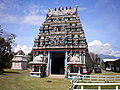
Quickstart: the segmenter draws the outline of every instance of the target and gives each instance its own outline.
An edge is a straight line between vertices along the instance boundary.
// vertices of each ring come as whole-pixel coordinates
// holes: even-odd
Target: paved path
[[[0,75],[0,79],[5,78],[9,76],[12,78],[14,78],[24,75],[29,75],[29,72],[25,72],[21,73],[13,73],[6,75]]]

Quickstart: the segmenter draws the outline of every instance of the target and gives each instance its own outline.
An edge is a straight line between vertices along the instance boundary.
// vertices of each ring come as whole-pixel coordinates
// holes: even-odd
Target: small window
[[[70,67],[70,72],[73,73],[78,73],[78,67]]]
[[[34,72],[39,72],[39,66],[36,66],[35,64],[34,68]]]
[[[62,19],[59,19],[60,22]]]
[[[59,29],[58,27],[58,31],[61,31],[60,27]]]
[[[45,30],[44,33],[48,33],[48,30]]]
[[[74,38],[78,38],[78,35],[74,35]]]
[[[42,39],[44,39],[43,35],[41,38]]]

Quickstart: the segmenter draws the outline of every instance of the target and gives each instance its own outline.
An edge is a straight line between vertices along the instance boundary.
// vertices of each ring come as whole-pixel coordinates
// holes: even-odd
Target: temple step
[[[52,73],[51,75],[47,77],[51,78],[65,78],[65,75],[53,74]]]

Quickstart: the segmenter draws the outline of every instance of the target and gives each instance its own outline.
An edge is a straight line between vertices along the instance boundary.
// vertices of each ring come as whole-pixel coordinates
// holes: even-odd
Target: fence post
[[[90,77],[90,83],[91,81],[91,75]]]
[[[101,90],[101,86],[98,86],[98,90]]]
[[[83,86],[81,86],[81,90],[83,90]]]
[[[118,86],[116,86],[116,90],[118,90]]]

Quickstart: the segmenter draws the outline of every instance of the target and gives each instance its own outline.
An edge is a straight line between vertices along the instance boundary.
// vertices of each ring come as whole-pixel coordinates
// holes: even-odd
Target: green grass
[[[102,73],[91,73],[91,75],[120,75],[120,73],[108,71],[102,70]]]
[[[29,71],[27,70],[17,70],[5,69],[5,72],[1,75],[0,76],[0,90],[68,90],[70,85],[70,80],[66,79],[67,78],[63,79],[52,79],[47,77],[43,78],[37,78],[29,77]],[[92,73],[92,75],[120,75],[120,73],[111,72],[101,71],[104,73],[97,73],[99,74]],[[97,86],[84,86],[85,89],[92,88],[90,89],[94,88],[92,89],[97,89]],[[114,86],[103,86],[100,88],[104,89],[102,88],[107,88],[111,89],[116,87]],[[80,88],[80,86],[76,87],[79,88]]]
[[[59,79],[43,78],[37,78],[29,77],[28,73],[26,73],[30,71],[25,70],[21,71],[23,70],[11,70],[7,69],[3,75],[0,75],[0,90],[68,90],[68,89],[70,85],[70,80],[66,79]]]
[[[84,89],[98,89],[98,86],[93,86],[95,85],[90,86],[86,86],[88,85],[84,86]],[[101,89],[115,89],[117,87],[113,86],[101,86]],[[80,89],[81,87],[82,86],[77,86],[78,87],[75,89]],[[120,86],[119,87],[120,89]]]

